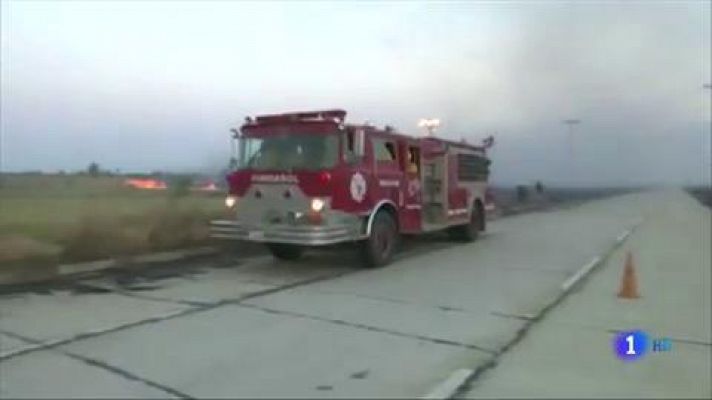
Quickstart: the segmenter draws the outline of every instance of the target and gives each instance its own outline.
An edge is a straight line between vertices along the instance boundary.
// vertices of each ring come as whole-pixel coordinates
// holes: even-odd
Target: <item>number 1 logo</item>
[[[644,332],[640,330],[621,332],[614,337],[613,344],[613,348],[618,358],[627,361],[633,361],[642,358],[646,352],[648,339],[648,335]]]
[[[628,349],[626,353],[626,355],[636,355],[635,348],[635,346],[634,335],[629,335],[624,339],[627,341],[628,345]]]

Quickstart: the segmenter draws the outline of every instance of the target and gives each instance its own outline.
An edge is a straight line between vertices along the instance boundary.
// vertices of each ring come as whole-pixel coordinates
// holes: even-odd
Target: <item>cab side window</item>
[[[343,157],[345,162],[351,163],[357,160],[355,145],[355,132],[349,129],[343,137]]]
[[[373,145],[374,153],[376,161],[381,162],[396,162],[397,156],[395,142],[387,140],[381,139],[373,139]]]
[[[408,146],[408,158],[406,164],[406,172],[413,174],[418,174],[420,171],[420,149],[415,146]]]

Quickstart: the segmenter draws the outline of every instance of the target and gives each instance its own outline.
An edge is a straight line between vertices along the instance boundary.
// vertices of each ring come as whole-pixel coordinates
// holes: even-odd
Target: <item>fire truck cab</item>
[[[446,229],[453,238],[465,241],[475,240],[479,232],[485,230],[485,196],[490,162],[486,155],[487,143],[480,146],[428,136],[416,137],[402,134],[387,126],[382,129],[366,124],[346,124],[343,109],[247,117],[239,130],[233,130],[237,154],[233,170],[227,176],[229,191],[226,201],[230,218],[211,222],[211,237],[264,242],[275,257],[290,260],[299,258],[305,247],[350,242],[360,245],[365,264],[372,267],[384,265],[390,261],[401,234],[416,234]]]

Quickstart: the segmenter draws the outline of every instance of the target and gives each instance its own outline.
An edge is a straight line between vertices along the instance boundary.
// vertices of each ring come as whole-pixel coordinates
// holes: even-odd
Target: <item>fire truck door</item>
[[[403,180],[404,174],[401,167],[399,145],[398,147],[396,140],[386,137],[373,137],[372,142],[375,164],[375,171],[378,196],[373,200],[378,201],[386,199],[392,201],[399,210],[403,206],[404,202],[403,192],[404,186]]]
[[[400,209],[400,215],[401,227],[404,232],[421,232],[422,195],[421,180],[421,157],[419,144],[415,141],[404,141],[402,144],[403,163],[402,164],[404,171],[404,183],[405,187],[404,194],[404,204]]]

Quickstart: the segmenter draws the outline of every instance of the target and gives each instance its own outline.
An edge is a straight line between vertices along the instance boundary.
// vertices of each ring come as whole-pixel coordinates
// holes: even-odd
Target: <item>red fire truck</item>
[[[228,173],[229,194],[225,201],[231,215],[228,219],[212,221],[211,236],[219,238],[264,242],[275,257],[289,260],[298,259],[306,247],[352,242],[361,246],[365,265],[373,267],[389,263],[401,234],[416,234],[446,229],[453,238],[465,241],[475,241],[479,232],[485,230],[485,199],[490,160],[486,156],[486,150],[492,143],[492,137],[478,145],[446,140],[429,135],[416,137],[398,133],[389,126],[381,129],[368,124],[346,124],[344,110],[326,110],[247,117],[239,130],[232,129],[238,154],[232,173]]]

